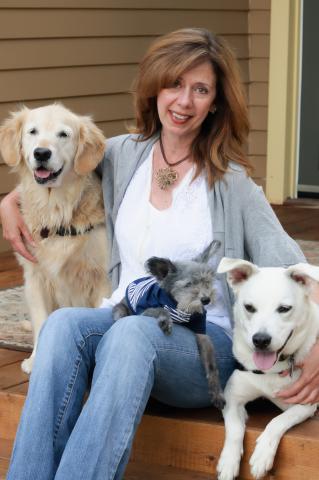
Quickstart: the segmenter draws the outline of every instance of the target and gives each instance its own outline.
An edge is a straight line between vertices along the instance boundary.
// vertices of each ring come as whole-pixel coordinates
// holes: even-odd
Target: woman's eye
[[[198,87],[194,90],[198,93],[203,94],[208,94],[208,89],[204,87]]]
[[[36,128],[33,128],[29,130],[29,134],[34,135],[36,135],[38,132]]]
[[[247,312],[251,313],[255,313],[256,312],[256,308],[251,304],[245,304],[244,306]]]
[[[278,313],[285,313],[289,312],[292,308],[292,306],[290,306],[282,305],[278,307],[277,310]]]
[[[170,88],[178,88],[182,85],[181,84],[180,80],[175,80],[172,84]]]
[[[65,131],[61,131],[58,133],[58,137],[63,138],[69,137],[68,136],[68,135]]]

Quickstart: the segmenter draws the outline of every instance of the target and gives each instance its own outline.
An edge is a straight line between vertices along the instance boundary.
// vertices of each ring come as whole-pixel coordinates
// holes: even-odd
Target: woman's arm
[[[0,215],[3,231],[4,238],[10,242],[13,249],[15,251],[31,262],[36,262],[36,258],[28,251],[28,245],[34,247],[35,243],[24,221],[19,208],[19,194],[16,188],[5,197],[0,204]]]

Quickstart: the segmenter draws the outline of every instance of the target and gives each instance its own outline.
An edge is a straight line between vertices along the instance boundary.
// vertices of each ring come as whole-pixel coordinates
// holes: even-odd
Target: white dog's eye
[[[63,131],[61,131],[56,135],[60,138],[65,138],[69,136],[68,133],[62,130]]]
[[[277,312],[280,313],[285,313],[289,312],[292,308],[292,306],[282,305],[281,305],[277,308]]]
[[[33,128],[30,129],[28,133],[32,135],[36,135],[38,132],[38,130],[37,129],[33,127]]]
[[[251,304],[245,304],[244,306],[247,312],[248,311],[250,313],[254,313],[256,312],[256,308]]]

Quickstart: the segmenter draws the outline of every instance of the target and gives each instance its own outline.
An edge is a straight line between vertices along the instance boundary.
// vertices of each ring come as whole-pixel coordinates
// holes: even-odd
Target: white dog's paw
[[[277,448],[277,444],[276,439],[273,438],[264,431],[258,438],[257,440],[255,449],[250,459],[250,466],[252,475],[257,479],[261,478],[272,468]]]
[[[217,479],[220,480],[232,480],[236,478],[238,476],[239,472],[240,462],[240,457],[237,461],[235,457],[235,455],[230,455],[226,454],[223,452],[219,460],[217,467]]]
[[[24,360],[21,365],[21,368],[23,372],[29,375],[30,375],[32,370],[34,358],[35,357],[31,356],[29,358]]]

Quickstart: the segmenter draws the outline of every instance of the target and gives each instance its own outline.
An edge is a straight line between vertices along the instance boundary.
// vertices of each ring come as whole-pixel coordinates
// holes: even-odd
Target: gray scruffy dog
[[[201,359],[206,373],[211,401],[216,407],[222,409],[225,403],[220,385],[213,344],[206,333],[206,311],[204,306],[215,301],[215,291],[213,287],[214,271],[207,263],[219,247],[221,242],[213,241],[202,254],[190,261],[179,261],[173,262],[166,258],[152,257],[147,261],[145,266],[151,276],[140,278],[129,284],[127,288],[125,297],[113,309],[113,319],[117,320],[128,315],[143,315],[157,318],[160,327],[165,334],[171,334],[173,323],[178,323],[191,329],[195,333]]]

